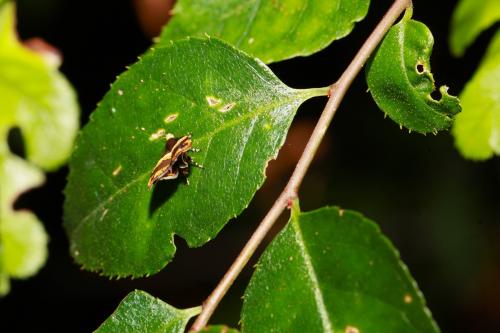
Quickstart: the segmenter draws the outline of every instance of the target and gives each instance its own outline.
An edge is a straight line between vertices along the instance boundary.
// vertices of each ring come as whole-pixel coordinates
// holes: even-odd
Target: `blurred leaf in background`
[[[9,2],[3,2],[0,7],[0,185],[0,295],[9,291],[9,277],[25,278],[34,274],[45,263],[47,248],[47,236],[42,225],[35,215],[27,211],[15,211],[13,205],[16,199],[26,190],[41,185],[44,181],[44,175],[41,169],[53,170],[65,162],[71,152],[73,143],[78,127],[78,108],[75,94],[67,81],[58,71],[59,59],[54,53],[38,54],[24,46],[18,41],[15,30],[15,6]],[[8,142],[9,131],[19,127],[24,143],[27,161],[11,152]]]
[[[457,148],[464,157],[475,160],[484,160],[500,153],[500,30],[497,31],[481,63],[471,79],[466,85],[460,96],[462,102],[463,112],[458,116],[454,125],[453,132]],[[500,20],[500,0],[490,0],[479,1],[471,0],[461,0],[455,9],[452,20],[449,41],[451,50],[454,55],[459,57],[463,55],[466,49],[475,41],[479,34]]]

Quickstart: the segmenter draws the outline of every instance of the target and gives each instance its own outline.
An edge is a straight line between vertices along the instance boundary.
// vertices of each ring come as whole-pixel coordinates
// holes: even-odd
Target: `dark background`
[[[455,149],[450,133],[424,136],[403,131],[379,111],[367,91],[362,74],[354,83],[342,104],[319,154],[307,175],[301,190],[301,205],[304,211],[330,204],[359,211],[380,224],[384,232],[394,242],[427,299],[429,307],[443,332],[500,332],[500,158],[481,163],[464,160]],[[22,196],[15,207],[32,209],[43,222],[51,238],[48,261],[37,275],[25,281],[13,280],[11,293],[0,301],[0,332],[91,332],[109,316],[124,296],[133,289],[143,289],[177,307],[188,307],[200,304],[221,277],[284,185],[326,100],[316,99],[302,105],[278,161],[271,163],[266,184],[257,194],[251,205],[238,219],[231,221],[215,239],[202,248],[188,249],[183,240],[177,238],[178,251],[175,260],[158,274],[147,279],[110,281],[106,278],[84,271],[74,264],[68,253],[68,242],[62,226],[63,189],[68,168],[49,174],[45,185]],[[132,2],[126,1],[68,1],[58,0],[30,1],[18,1],[18,27],[21,39],[40,36],[63,52],[64,61],[61,69],[76,88],[82,110],[81,123],[85,125],[90,114],[116,77],[152,44],[139,25]],[[392,1],[373,1],[367,18],[356,26],[352,34],[313,56],[285,61],[270,66],[278,77],[292,87],[325,86],[335,81]],[[475,70],[494,29],[484,32],[461,60],[451,57],[447,46],[448,26],[455,1],[415,0],[414,18],[428,24],[437,42],[432,57],[433,70],[438,84],[448,84],[456,95]],[[212,322],[237,325],[243,291],[253,270],[249,265],[216,312]]]

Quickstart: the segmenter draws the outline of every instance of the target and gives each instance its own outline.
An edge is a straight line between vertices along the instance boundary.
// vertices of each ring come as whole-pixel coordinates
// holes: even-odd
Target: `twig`
[[[298,189],[333,118],[342,100],[351,84],[381,40],[403,11],[412,5],[411,0],[396,0],[370,35],[339,79],[330,88],[328,101],[287,185],[273,205],[222,279],[203,304],[203,309],[191,327],[190,332],[197,332],[204,328],[219,303],[258,247],[285,208],[290,207],[292,201],[297,198]]]

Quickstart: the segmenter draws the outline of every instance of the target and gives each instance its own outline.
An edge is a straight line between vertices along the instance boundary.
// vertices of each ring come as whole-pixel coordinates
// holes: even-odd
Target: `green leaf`
[[[305,100],[313,96],[326,94],[327,89],[296,90],[288,87],[278,80],[265,65],[230,46],[214,39],[192,39],[175,42],[170,46],[152,50],[118,79],[100,104],[77,141],[75,152],[70,162],[70,174],[66,190],[65,225],[71,241],[71,252],[76,261],[88,269],[113,276],[141,276],[157,272],[171,260],[175,251],[172,235],[177,234],[184,238],[190,246],[201,246],[215,236],[228,220],[238,215],[248,204],[265,177],[264,171],[269,160],[276,157],[298,106]],[[159,182],[151,192],[147,185],[152,169],[165,151],[165,133],[173,133],[177,138],[192,133],[193,146],[201,150],[190,155],[205,168],[191,168],[188,185],[181,178]]]
[[[179,310],[160,300],[142,291],[134,291],[125,297],[115,311],[95,332],[98,333],[115,333],[119,332],[136,333],[183,333],[189,319],[194,316],[200,313],[201,307]]]
[[[441,97],[439,101],[434,99],[430,94],[435,90],[434,81],[430,66],[429,60],[434,42],[432,34],[424,24],[411,19],[412,10],[408,9],[401,21],[390,29],[376,52],[367,67],[366,76],[368,87],[375,101],[381,110],[402,127],[424,134],[449,128],[453,122],[454,116],[460,112],[460,101],[447,93],[448,87],[442,85],[439,90]]]
[[[387,333],[440,332],[425,305],[423,297],[409,273],[407,268],[400,260],[399,255],[387,238],[382,235],[377,225],[358,213],[335,208],[324,208],[308,213],[300,213],[295,206],[290,222],[265,251],[258,263],[256,270],[245,293],[242,315],[242,333],[261,332],[313,333],[318,332],[382,332]]]
[[[456,7],[451,20],[450,38],[449,42],[452,53],[456,56],[462,56],[468,46],[470,46],[480,33],[492,25],[500,19],[500,1],[496,0],[483,0],[479,1],[475,0],[461,0]]]
[[[462,102],[463,111],[457,118],[452,131],[455,138],[455,143],[460,152],[466,157],[471,159],[480,160],[487,159],[495,154],[500,155],[500,30],[498,30],[491,43],[479,67],[472,78],[466,85],[460,97]]]
[[[27,158],[32,162],[47,169],[52,169],[60,165],[68,157],[77,128],[78,111],[74,94],[54,64],[41,56],[25,48],[16,38],[14,4],[4,1],[0,5],[0,98],[2,110],[0,116],[0,296],[9,292],[9,278],[25,278],[34,274],[46,261],[48,238],[40,221],[29,211],[15,211],[13,205],[19,195],[31,188],[41,185],[44,181],[44,176],[39,168],[12,154],[9,150],[7,142],[9,130],[14,127],[20,127],[25,143]]]
[[[206,333],[238,333],[238,330],[230,328],[224,325],[216,325],[214,326],[209,326],[204,328],[199,332]]]
[[[2,102],[2,112],[0,116],[0,127],[7,128],[18,126],[21,130],[25,143],[27,159],[47,170],[52,170],[64,163],[71,152],[73,143],[78,127],[78,108],[74,93],[64,77],[59,73],[55,64],[21,45],[17,39],[14,29],[14,6],[10,2],[1,7],[0,12],[0,98]]]
[[[274,62],[298,56],[310,55],[326,47],[333,41],[346,36],[352,31],[355,23],[361,21],[366,15],[369,5],[369,0],[339,0],[335,1],[321,0],[280,0],[276,1],[260,0],[243,1],[239,0],[218,0],[214,1],[200,0],[178,0],[173,11],[173,17],[164,29],[160,38],[160,44],[166,45],[169,41],[184,38],[188,36],[202,36],[206,34],[220,38],[230,43],[267,63]]]

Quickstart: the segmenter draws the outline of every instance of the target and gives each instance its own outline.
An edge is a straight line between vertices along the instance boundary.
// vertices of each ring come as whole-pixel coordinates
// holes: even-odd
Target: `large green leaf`
[[[467,84],[460,97],[462,102],[463,111],[457,118],[453,128],[456,146],[465,157],[480,160],[489,158],[495,154],[500,155],[500,30],[498,30],[491,43],[478,69],[471,80]]]
[[[7,144],[8,132],[12,127],[20,127],[25,143],[27,158],[35,164],[47,169],[53,169],[63,163],[69,154],[77,128],[78,110],[74,93],[53,62],[25,48],[16,38],[14,7],[12,3],[1,3],[0,8],[0,99],[1,103],[0,124],[0,295],[9,291],[9,277],[25,278],[34,274],[45,262],[47,251],[47,236],[40,221],[29,211],[14,211],[13,205],[18,196],[28,189],[38,186],[44,181],[44,175],[40,169],[11,153]]]
[[[450,36],[450,47],[453,54],[457,56],[462,56],[465,50],[477,37],[481,32],[489,27],[500,19],[500,0],[461,0],[458,4],[453,14],[451,23]]]
[[[196,315],[201,311],[201,307],[179,310],[160,300],[142,291],[134,291],[125,297],[115,311],[95,332],[98,333],[117,333],[121,332],[132,333],[184,333],[187,322],[190,318]]]
[[[295,207],[290,222],[265,251],[258,263],[256,270],[245,293],[242,315],[242,333],[271,332],[302,333],[347,332],[351,333],[376,332],[393,333],[440,332],[427,309],[422,295],[396,251],[387,238],[382,235],[376,224],[357,213],[336,208],[325,208],[307,213],[299,213]]]
[[[178,0],[173,12],[173,17],[164,29],[160,39],[160,44],[167,44],[169,40],[184,38],[188,36],[202,36],[206,34],[220,38],[230,43],[267,63],[278,61],[294,57],[312,54],[326,47],[334,40],[342,38],[351,32],[355,23],[363,19],[368,11],[369,0],[250,0]]]
[[[413,131],[425,134],[449,128],[453,122],[454,116],[460,112],[460,103],[457,98],[448,94],[446,86],[441,86],[439,90],[441,96],[440,100],[435,100],[431,95],[435,88],[429,60],[434,42],[431,32],[424,24],[411,19],[412,10],[408,9],[401,21],[390,29],[373,57],[367,66],[366,75],[368,87],[375,101],[381,110],[397,123]]]
[[[264,172],[268,161],[276,156],[298,106],[307,98],[326,94],[327,89],[298,90],[289,88],[279,81],[265,65],[230,46],[214,39],[191,39],[175,42],[169,46],[152,50],[118,79],[104,98],[77,140],[77,146],[70,163],[70,174],[66,190],[65,225],[71,241],[71,252],[76,261],[88,269],[113,276],[141,276],[157,272],[171,259],[175,251],[172,235],[177,234],[184,238],[190,246],[200,246],[215,236],[228,220],[239,214],[247,205],[264,180]],[[172,133],[178,137],[192,133],[193,146],[201,150],[190,155],[205,167],[192,168],[188,185],[180,179],[160,182],[152,191],[148,190],[148,179],[153,168],[165,150],[164,133]]]

